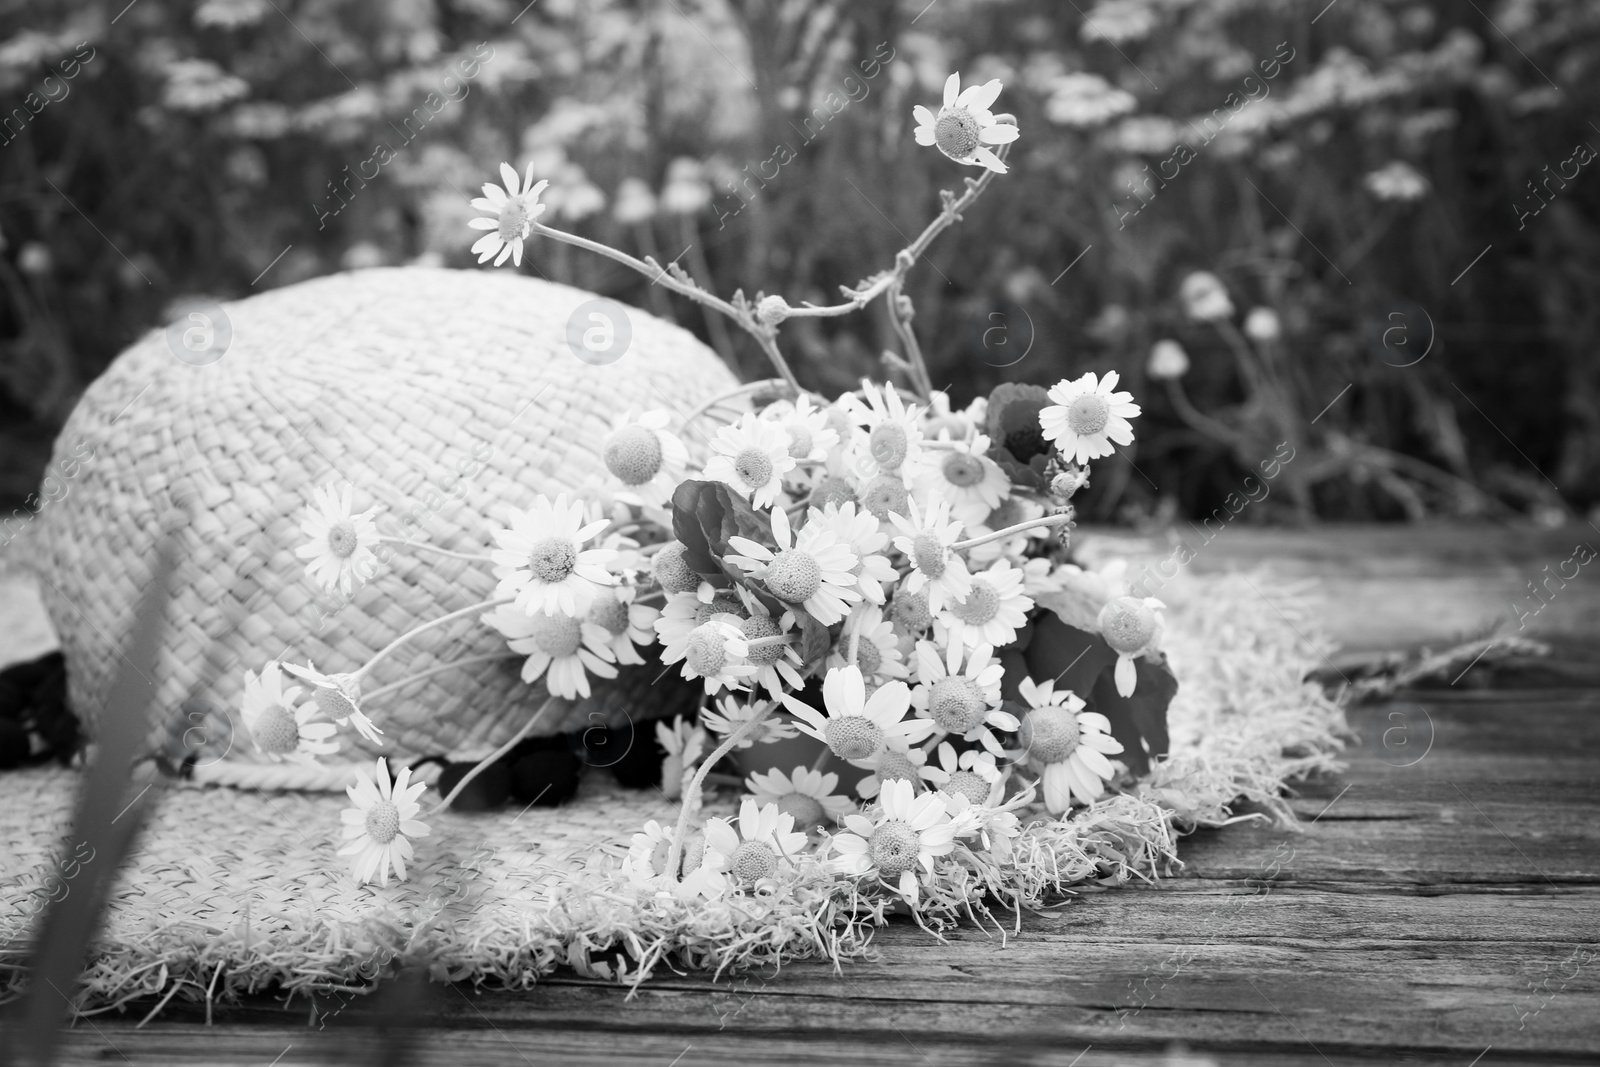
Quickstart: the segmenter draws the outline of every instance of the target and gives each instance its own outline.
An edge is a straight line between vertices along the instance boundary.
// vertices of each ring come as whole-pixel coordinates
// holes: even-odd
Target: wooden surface
[[[1007,941],[966,928],[942,944],[907,923],[880,932],[875,960],[848,965],[841,976],[815,963],[714,983],[699,975],[652,981],[635,999],[604,985],[559,975],[527,994],[476,993],[465,987],[428,987],[412,1018],[421,1028],[395,1037],[420,1063],[725,1064],[1334,1064],[1382,1062],[1542,1064],[1600,1061],[1600,693],[1437,695],[1355,711],[1362,744],[1352,750],[1348,774],[1309,786],[1295,802],[1304,832],[1235,827],[1186,839],[1186,868],[1156,887],[1089,894],[1046,916],[1025,916],[1023,934]],[[68,1039],[66,1063],[240,1064],[399,1063],[367,1021],[366,1002],[327,1000],[283,1006],[262,997],[241,1008],[217,1010],[211,1028],[190,1008],[135,1030],[149,1004],[77,1025]]]
[[[1048,915],[1025,915],[1020,937],[964,928],[942,944],[906,922],[879,931],[874,959],[847,965],[841,975],[815,963],[715,982],[701,975],[655,979],[630,1001],[624,991],[565,975],[524,994],[477,993],[467,987],[421,987],[404,1030],[378,1031],[364,998],[281,1004],[266,995],[205,1020],[203,1009],[174,1009],[138,1030],[151,1002],[81,1022],[69,1033],[63,1062],[157,1064],[657,1064],[1058,1064],[1062,1067],[1431,1063],[1459,1065],[1600,1064],[1600,691],[1498,692],[1449,688],[1351,712],[1357,734],[1346,775],[1308,784],[1295,801],[1303,832],[1239,826],[1184,839],[1184,867],[1154,887],[1087,894]],[[1407,568],[1399,530],[1310,537],[1290,553],[1298,570],[1367,581],[1366,617],[1411,614],[1439,632],[1449,624],[1428,591],[1494,589],[1570,537],[1506,538],[1451,559],[1449,535],[1416,542]],[[1336,638],[1360,637],[1361,602],[1335,609]],[[1383,568],[1413,584],[1403,604],[1379,588]],[[1589,604],[1587,589],[1574,582],[1568,603]],[[1220,538],[1208,567],[1228,565]],[[1246,559],[1257,547],[1241,543],[1228,551]],[[1584,635],[1585,607],[1569,632]]]

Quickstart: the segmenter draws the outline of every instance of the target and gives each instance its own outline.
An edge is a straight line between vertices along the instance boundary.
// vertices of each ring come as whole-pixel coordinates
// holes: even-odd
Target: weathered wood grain
[[[1352,711],[1357,734],[1347,775],[1307,784],[1294,804],[1306,822],[1301,831],[1239,826],[1186,839],[1183,867],[1156,887],[1085,894],[1049,914],[1025,916],[1020,937],[964,928],[940,942],[905,922],[878,931],[873,958],[847,965],[841,976],[819,963],[713,982],[702,975],[659,977],[632,998],[612,987],[560,975],[520,995],[433,986],[410,1018],[420,1029],[407,1037],[419,1063],[785,1063],[1302,1064],[1375,1062],[1534,1064],[1600,1063],[1600,725],[1600,695],[1499,703],[1474,694],[1464,699],[1429,698]],[[311,1003],[256,1000],[217,1012],[224,1025],[205,1029],[201,1009],[169,1010],[169,1020],[133,1030],[148,1004],[74,1031],[69,1062],[261,1064],[290,1047],[279,1063],[353,1062],[379,1048],[365,1000],[317,1000],[314,1028]],[[1383,744],[1397,709],[1410,717],[1414,742],[1431,730],[1431,748]],[[1169,1053],[1177,1040],[1200,1052]]]

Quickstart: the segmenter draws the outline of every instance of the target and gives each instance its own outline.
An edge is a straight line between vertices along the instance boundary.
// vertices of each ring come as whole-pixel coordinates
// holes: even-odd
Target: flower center
[[[875,722],[860,714],[829,718],[825,730],[827,743],[834,754],[846,760],[861,760],[872,756],[883,743],[883,731]]]
[[[903,873],[917,864],[920,847],[918,835],[909,824],[901,820],[888,820],[875,829],[869,841],[869,850],[874,864],[882,875],[889,879],[896,879]]]
[[[1000,597],[988,580],[973,578],[971,589],[965,601],[951,604],[950,609],[962,622],[976,626],[982,625],[997,617],[1000,605]]]
[[[708,624],[699,627],[690,634],[687,641],[686,660],[691,669],[701,676],[713,676],[720,672],[727,662],[725,638],[715,626]]]
[[[929,533],[919,533],[913,541],[913,556],[916,568],[929,578],[937,580],[946,570],[946,548],[936,535]]]
[[[380,798],[368,811],[365,818],[365,827],[367,835],[375,842],[381,845],[390,843],[399,833],[399,814],[394,802]]]
[[[942,730],[960,735],[964,735],[982,724],[987,714],[988,706],[978,686],[972,679],[958,675],[939,679],[931,685],[929,697],[929,715]]]
[[[316,689],[314,699],[319,709],[325,716],[336,721],[342,721],[357,712],[357,706],[347,695],[337,688],[325,687]]]
[[[899,475],[880,474],[867,483],[862,492],[861,499],[862,507],[882,522],[891,512],[905,516],[908,510],[908,493]]]
[[[976,456],[958,452],[947,457],[943,465],[943,475],[950,484],[959,488],[964,488],[979,484],[984,480],[984,471],[980,460]]]
[[[761,488],[771,480],[774,469],[772,460],[763,450],[756,448],[748,448],[740,453],[734,460],[734,468],[736,473],[745,483],[753,488]]]
[[[858,641],[854,663],[861,671],[864,677],[869,679],[876,675],[882,667],[883,657],[882,652],[874,642],[864,635]]]
[[[845,479],[829,476],[822,480],[812,494],[812,506],[822,509],[831,503],[840,507],[857,499],[855,491]]]
[[[347,558],[353,554],[358,546],[358,540],[354,524],[351,520],[343,520],[330,527],[327,537],[327,541],[330,550],[337,558]]]
[[[724,592],[715,594],[711,602],[697,605],[695,613],[695,622],[697,626],[705,624],[716,614],[726,614],[743,615],[743,604],[736,595]]]
[[[892,423],[883,423],[873,429],[869,439],[869,451],[881,469],[886,472],[897,470],[906,458],[908,446],[907,434],[902,426]]]
[[[621,635],[628,629],[630,620],[628,605],[609,594],[603,594],[595,598],[587,617],[588,621],[602,627],[613,635]]]
[[[792,815],[796,829],[808,831],[823,823],[826,811],[818,799],[810,795],[797,792],[792,792],[778,798],[777,807],[780,813]]]
[[[511,241],[525,236],[529,225],[528,208],[521,197],[512,197],[501,210],[497,232],[502,241]]]
[[[771,878],[777,872],[777,855],[769,845],[761,842],[742,842],[730,858],[731,871],[737,881],[743,884],[753,884],[764,878]]]
[[[275,705],[261,712],[251,733],[258,747],[264,752],[275,754],[285,754],[294,750],[299,743],[299,726],[291,712],[281,705]]]
[[[788,453],[790,457],[799,460],[808,458],[812,453],[814,446],[813,435],[807,426],[797,421],[785,425],[790,437]]]
[[[1157,621],[1154,611],[1137,598],[1129,597],[1117,597],[1107,602],[1100,614],[1099,621],[1105,641],[1116,651],[1122,654],[1133,654],[1145,648],[1154,637]]]
[[[534,578],[541,582],[554,584],[562,581],[572,572],[577,560],[577,547],[570,538],[552,537],[541,541],[533,546],[529,558],[529,567]]]
[[[532,636],[537,648],[542,652],[554,658],[570,657],[576,653],[581,643],[581,628],[578,620],[564,615],[536,615],[531,618]]]
[[[881,782],[898,779],[909,781],[915,789],[920,789],[922,781],[917,767],[905,753],[890,749],[881,753],[877,761],[876,773]]]
[[[935,123],[935,142],[942,151],[953,159],[966,160],[978,149],[980,127],[977,119],[965,108],[944,109]]]
[[[1066,759],[1078,748],[1081,732],[1076,713],[1064,707],[1033,708],[1024,718],[1019,733],[1019,741],[1031,760],[1039,764],[1057,763]]]
[[[903,593],[895,598],[891,606],[891,616],[902,630],[912,633],[919,633],[927,629],[932,620],[926,595],[920,593],[912,594]]]
[[[765,579],[768,589],[779,598],[789,603],[802,603],[818,592],[822,581],[821,569],[815,558],[809,553],[796,548],[778,553],[768,566]]]
[[[761,615],[753,615],[746,619],[742,620],[741,627],[747,639],[752,640],[768,637],[777,636],[781,631],[777,623],[767,616]],[[748,659],[753,665],[765,666],[774,663],[783,656],[786,647],[782,643],[749,649]]]
[[[688,547],[681,542],[671,541],[656,552],[652,562],[652,573],[665,592],[672,593],[688,592],[697,589],[700,579],[689,567],[684,559]]]
[[[639,425],[627,425],[614,432],[604,446],[604,461],[609,471],[628,486],[639,486],[651,480],[660,470],[663,460],[663,453],[659,437],[652,431]]]
[[[1074,433],[1080,435],[1093,435],[1103,431],[1108,421],[1110,413],[1110,406],[1108,401],[1098,393],[1085,393],[1073,399],[1067,406],[1067,425]]]
[[[974,771],[958,770],[950,775],[949,782],[942,788],[949,794],[966,796],[972,804],[980,806],[987,804],[991,790],[991,784]]]

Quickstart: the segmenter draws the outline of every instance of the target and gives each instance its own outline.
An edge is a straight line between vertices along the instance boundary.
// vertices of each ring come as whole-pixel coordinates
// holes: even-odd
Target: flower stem
[[[351,674],[356,679],[363,677],[380,661],[401,645],[427,630],[453,620],[478,611],[514,601],[515,597],[508,596],[491,599],[463,608],[422,624],[397,638],[378,652],[361,667]]]
[[[696,419],[719,404],[762,389],[786,385],[785,381],[779,377],[775,379],[764,379],[747,384],[713,397],[694,409],[683,418],[685,428]]]
[[[1064,513],[1024,521],[1009,527],[967,540],[954,543],[950,548],[957,551],[969,549],[992,541],[1001,540],[1030,529],[1065,524],[1072,516]]]
[[[495,563],[489,555],[461,553],[448,550],[423,542],[411,541],[400,538],[385,536],[380,536],[379,542],[400,545],[420,549],[453,558],[477,562]]]
[[[544,715],[560,698],[552,696],[547,699],[519,730],[515,735],[473,767],[438,805],[429,812],[430,816],[445,810],[473,779],[487,767],[507,754],[528,734]]]
[[[673,881],[680,881],[677,872],[682,859],[684,839],[691,811],[690,798],[698,795],[711,768],[728,754],[764,720],[776,706],[776,701],[769,700],[736,729],[699,765],[693,778],[685,787],[679,817],[666,860],[665,874]]]
[[[405,679],[379,687],[363,694],[363,702],[402,688],[412,683],[431,676],[476,663],[507,659],[522,658],[520,653],[501,652],[468,657],[435,666],[417,673]]]
[[[624,265],[668,289],[695,301],[730,318],[755,339],[786,383],[798,393],[799,387],[792,371],[776,345],[774,330],[759,323],[749,311],[736,307],[706,290],[685,275],[683,279],[666,268],[634,257],[604,244],[533,222],[532,231],[556,241],[584,249]]]

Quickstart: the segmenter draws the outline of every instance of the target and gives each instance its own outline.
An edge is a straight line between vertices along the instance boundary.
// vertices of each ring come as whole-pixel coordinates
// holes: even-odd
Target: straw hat
[[[245,737],[236,711],[245,671],[279,657],[332,673],[350,671],[415,624],[489,598],[495,581],[483,565],[404,547],[341,608],[311,581],[293,550],[304,540],[298,525],[315,487],[332,482],[353,484],[358,508],[372,507],[402,524],[404,537],[458,552],[482,553],[492,546],[487,526],[502,506],[527,507],[538,493],[591,493],[604,472],[600,445],[614,418],[631,408],[688,408],[738,383],[714,353],[684,330],[630,307],[612,325],[613,351],[596,356],[578,341],[593,322],[595,294],[504,272],[402,268],[346,272],[206,309],[136,343],[90,386],[56,442],[51,468],[65,476],[66,493],[45,506],[19,545],[20,561],[35,572],[67,659],[71,703],[91,737],[161,535],[173,536],[181,556],[156,678],[154,750],[211,768],[266,763]],[[441,673],[386,696],[370,710],[386,733],[381,750],[348,732],[339,756],[363,763],[378,753],[401,759],[481,754],[509,739],[545,697],[520,681],[515,659]],[[367,691],[456,658],[505,651],[503,638],[470,615],[426,634],[377,666],[362,684]],[[543,719],[543,734],[594,724],[593,707],[572,704]],[[328,788],[346,784],[348,765],[327,770]]]

